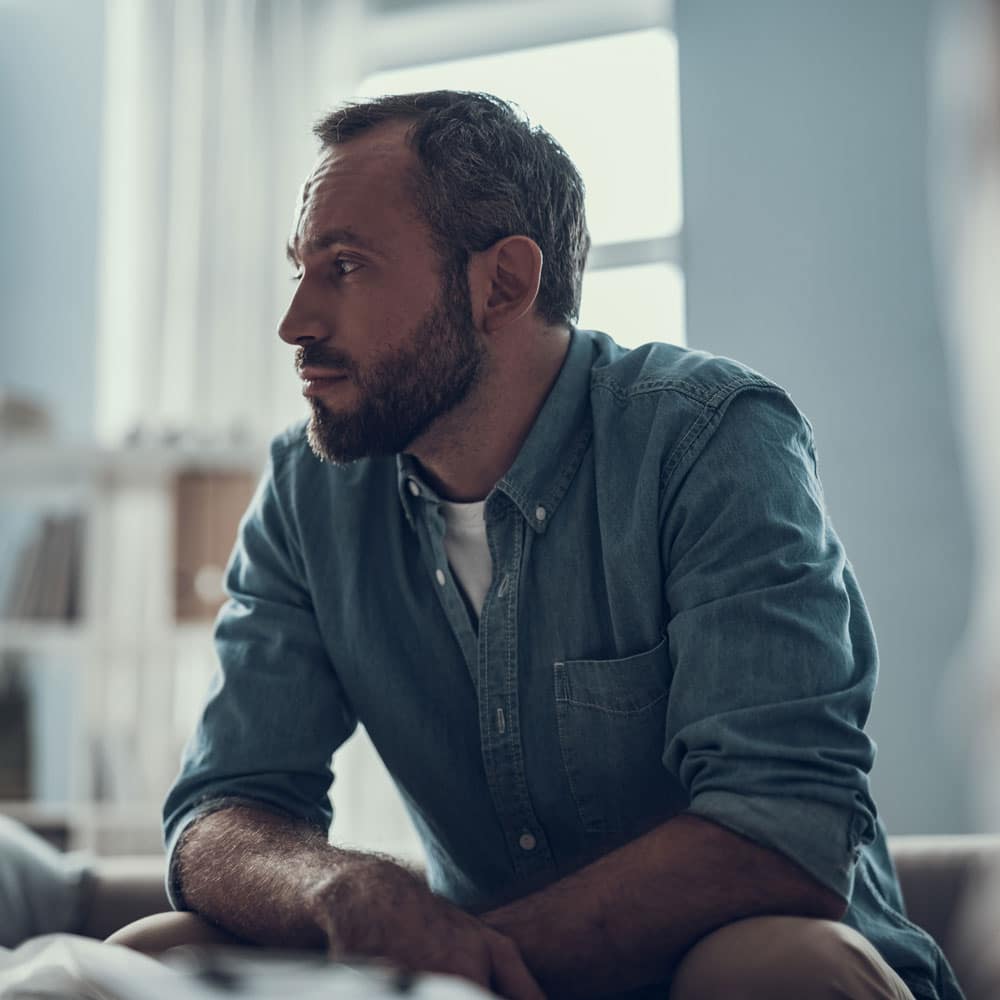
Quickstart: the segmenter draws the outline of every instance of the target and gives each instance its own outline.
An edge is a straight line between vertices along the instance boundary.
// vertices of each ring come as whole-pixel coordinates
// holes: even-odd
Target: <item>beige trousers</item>
[[[679,964],[672,982],[669,1000],[784,1000],[914,1000],[910,990],[864,937],[842,923],[810,918],[775,916],[750,918],[728,924],[698,941]]]
[[[734,922],[702,938],[686,955],[676,970],[668,1000],[852,1000],[914,1000],[910,991],[867,940],[845,925],[831,921],[794,917],[757,917]],[[181,944],[236,945],[244,943],[190,913],[170,913],[148,917],[118,931],[108,940],[154,955]]]

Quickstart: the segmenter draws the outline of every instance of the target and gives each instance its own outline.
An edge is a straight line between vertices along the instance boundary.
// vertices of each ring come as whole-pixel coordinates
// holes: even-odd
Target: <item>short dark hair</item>
[[[314,132],[325,147],[338,145],[386,121],[413,120],[410,141],[422,165],[421,176],[415,178],[416,205],[432,233],[446,266],[465,268],[470,253],[486,249],[505,236],[527,235],[539,245],[544,259],[536,310],[547,323],[569,325],[578,316],[583,272],[590,244],[584,209],[584,186],[578,171],[560,144],[511,104],[487,93],[441,91],[383,96],[369,101],[351,102],[332,111],[315,124]]]

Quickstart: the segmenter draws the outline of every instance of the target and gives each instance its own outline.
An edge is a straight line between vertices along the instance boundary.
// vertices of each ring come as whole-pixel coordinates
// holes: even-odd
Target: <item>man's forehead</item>
[[[382,182],[390,186],[398,186],[407,170],[417,166],[417,156],[407,140],[411,125],[402,121],[382,124],[343,143],[322,147],[300,192],[300,204],[304,205],[310,197],[331,184],[346,184],[352,182]]]
[[[296,241],[306,238],[305,229],[330,223],[326,217],[332,210],[350,211],[353,206],[368,213],[377,205],[397,202],[401,207],[409,202],[406,181],[407,173],[417,167],[416,155],[406,141],[409,126],[401,127],[399,122],[380,126],[347,142],[322,149],[309,175],[301,186],[296,204],[293,232]]]

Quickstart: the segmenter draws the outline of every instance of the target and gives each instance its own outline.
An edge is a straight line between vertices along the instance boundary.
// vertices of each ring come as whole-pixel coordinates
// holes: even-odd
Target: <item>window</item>
[[[581,172],[587,188],[587,212],[593,247],[584,286],[579,325],[603,330],[627,347],[657,339],[684,344],[684,286],[679,264],[679,239],[682,223],[676,36],[664,28],[655,28],[376,72],[362,80],[359,96],[438,89],[484,90],[519,104],[533,122],[544,126],[560,141]]]

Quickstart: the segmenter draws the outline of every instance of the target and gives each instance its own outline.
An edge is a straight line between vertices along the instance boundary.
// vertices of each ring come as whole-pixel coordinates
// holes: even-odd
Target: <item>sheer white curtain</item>
[[[979,739],[978,764],[986,766],[979,791],[980,822],[1000,830],[1000,734],[1000,496],[1000,397],[996,390],[996,374],[1000,367],[1000,297],[997,293],[997,261],[1000,256],[1000,0],[962,0],[946,6],[937,47],[935,142],[936,221],[954,391],[965,456],[965,473],[971,501],[975,546],[972,604],[959,666],[962,676],[952,679],[961,689],[965,713]]]
[[[116,445],[137,429],[152,438],[179,433],[218,443],[237,433],[261,442],[306,411],[292,366],[292,349],[278,340],[274,328],[291,292],[284,252],[297,192],[316,154],[310,125],[324,109],[353,94],[361,75],[365,26],[363,0],[107,0],[104,157],[101,206],[97,426],[102,443]],[[130,802],[160,795],[176,772],[178,739],[191,731],[211,659],[208,639],[185,640],[174,655],[155,637],[170,636],[172,609],[157,572],[170,559],[164,546],[170,510],[149,511],[149,503],[166,501],[156,485],[119,494],[104,535],[132,558],[127,567],[110,552],[111,564],[102,593],[120,641],[109,646],[99,668],[96,751],[101,798]],[[363,732],[337,757],[336,839],[412,857],[419,850],[400,801]],[[164,705],[174,704],[173,719],[164,718]]]
[[[149,432],[183,431],[221,438],[236,431],[261,439],[304,410],[291,368],[291,350],[275,339],[274,328],[288,294],[283,252],[296,192],[315,155],[310,123],[324,108],[352,93],[358,78],[364,15],[362,0],[108,0],[106,22],[105,128],[101,211],[97,423],[100,439],[113,445],[137,427]]]
[[[967,765],[974,785],[977,826],[988,831],[1000,831],[1000,397],[996,389],[996,374],[1000,367],[1000,300],[997,279],[1000,250],[1000,0],[951,0],[943,9],[935,54],[935,161],[937,233],[958,419],[963,433],[966,474],[972,510],[975,547],[972,599],[965,636],[947,681],[956,710],[951,721],[956,731],[972,741]],[[972,980],[964,983],[971,995],[1000,996],[1000,868],[981,873],[961,916],[959,967],[970,970]]]

